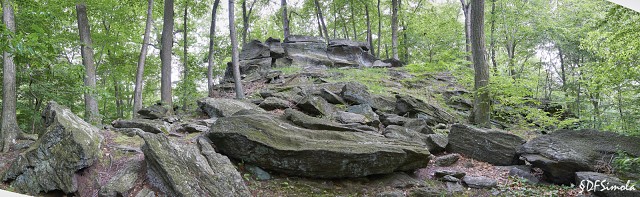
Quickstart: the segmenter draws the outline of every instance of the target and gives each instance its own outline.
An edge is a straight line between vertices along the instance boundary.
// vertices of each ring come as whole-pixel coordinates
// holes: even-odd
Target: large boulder
[[[197,101],[198,106],[210,117],[227,117],[232,115],[241,110],[247,109],[248,110],[255,110],[264,112],[264,110],[260,108],[256,105],[251,103],[245,102],[238,100],[222,98],[205,98]]]
[[[198,138],[197,142],[198,146],[194,144],[176,141],[171,141],[164,135],[158,134],[142,133],[141,136],[145,142],[142,148],[148,168],[148,175],[150,180],[157,180],[152,182],[158,188],[162,188],[167,195],[172,196],[251,196],[251,195],[240,174],[235,168],[228,158],[215,152],[209,141],[204,138]]]
[[[332,105],[322,98],[318,96],[308,95],[298,102],[296,106],[302,111],[306,112],[306,113],[314,116],[331,117],[334,115],[335,110]]]
[[[114,177],[109,180],[107,184],[101,187],[98,194],[101,197],[108,197],[129,196],[133,196],[132,190],[135,186],[136,182],[139,178],[138,175],[142,167],[142,162],[131,161],[124,164],[128,166],[123,169],[117,172]]]
[[[303,68],[316,67],[325,67],[330,66],[334,63],[327,57],[327,45],[322,37],[297,36],[293,35],[286,38],[284,43],[282,43],[282,47],[284,48],[285,56],[292,60],[291,65]]]
[[[396,113],[400,115],[404,115],[408,117],[426,119],[430,122],[432,122],[427,119],[433,119],[435,123],[443,123],[448,124],[457,122],[455,117],[447,112],[443,109],[437,106],[430,103],[425,102],[419,99],[412,97],[408,95],[396,95]]]
[[[140,116],[141,118],[148,119],[160,119],[166,116],[168,111],[168,109],[164,106],[160,104],[156,104],[141,109],[137,112]]]
[[[313,117],[305,114],[299,111],[290,108],[285,110],[284,117],[291,122],[296,125],[307,129],[318,130],[346,131],[351,131],[356,132],[360,130],[351,128],[341,124],[329,121],[329,120]]]
[[[22,193],[34,194],[51,191],[58,190],[68,194],[76,192],[78,188],[76,177],[76,172],[92,165],[100,155],[101,145],[103,139],[99,129],[87,123],[73,113],[67,108],[57,104],[56,102],[50,101],[42,114],[44,126],[46,126],[46,130],[43,135],[24,152],[19,155],[11,164],[2,176],[2,181],[7,182],[11,182],[11,187]]]
[[[472,158],[490,163],[496,165],[509,165],[516,164],[520,161],[517,156],[516,151],[520,145],[524,144],[525,140],[515,135],[495,130],[489,130],[478,128],[472,126],[460,124],[453,124],[448,137],[449,141],[447,148],[448,152],[460,153]]]
[[[396,171],[406,171],[426,167],[428,163],[430,152],[416,144],[387,139],[368,134],[357,132],[346,132],[304,129],[289,124],[277,118],[264,114],[254,114],[221,118],[213,125],[208,136],[220,151],[226,155],[263,168],[291,175],[322,178],[361,177],[374,174],[384,174]]]
[[[431,135],[421,133],[412,129],[400,126],[395,125],[391,125],[386,127],[383,133],[384,136],[388,138],[406,141],[418,144],[425,147],[432,153],[437,153],[442,152],[445,148],[447,144],[446,137],[435,134],[429,134]]]
[[[566,184],[572,183],[575,178],[575,172],[582,171],[595,171],[598,163],[604,158],[610,158],[618,151],[623,151],[635,157],[640,156],[640,137],[635,137],[625,136],[611,132],[602,132],[594,130],[558,130],[550,134],[541,136],[533,139],[520,147],[518,151],[522,158],[544,171],[544,176],[547,180],[555,183]]]
[[[244,60],[259,59],[263,58],[270,57],[270,47],[267,45],[257,40],[253,40],[243,45],[240,54],[239,55],[240,60]]]
[[[170,126],[166,123],[162,121],[160,121],[143,119],[121,120],[120,119],[112,121],[112,126],[115,128],[137,128],[143,130],[144,132],[155,133],[167,133],[169,132],[169,128]]]
[[[344,85],[342,89],[341,94],[342,98],[348,103],[353,105],[364,104],[371,104],[372,102],[371,94],[368,92],[368,88],[364,85],[356,82],[349,82]]]
[[[291,106],[290,102],[276,97],[268,97],[260,103],[259,106],[260,107],[266,110],[270,110],[283,109],[289,108]]]
[[[339,67],[372,67],[374,63],[377,59],[373,56],[358,46],[344,45],[340,45],[334,46],[330,45],[327,49],[327,54],[329,59],[333,61],[334,66]]]

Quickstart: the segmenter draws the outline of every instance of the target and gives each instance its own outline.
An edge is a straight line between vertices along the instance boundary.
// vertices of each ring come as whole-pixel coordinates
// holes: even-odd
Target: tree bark
[[[364,4],[365,6],[365,12],[367,24],[367,42],[368,40],[371,55],[374,55],[375,57],[375,52],[374,50],[372,34],[370,21],[369,12],[369,8],[368,3],[365,2]]]
[[[85,68],[84,84],[89,90],[85,92],[84,99],[85,97],[85,119],[89,122],[93,124],[98,124],[101,122],[98,107],[97,101],[95,97],[96,79],[96,68],[94,62],[94,51],[93,51],[89,24],[86,10],[86,6],[83,2],[78,4],[76,4],[77,16],[79,33],[80,39],[82,43],[81,47],[81,51],[82,61]]]
[[[316,10],[318,17],[318,19],[322,27],[322,30],[321,30],[324,35],[325,40],[327,40],[328,42],[329,37],[328,32],[323,16],[322,11],[320,7],[320,4],[318,0],[314,0],[315,6],[316,6]]]
[[[465,31],[465,50],[467,53],[466,57],[467,61],[472,62],[471,41],[471,32],[470,34],[471,27],[470,12],[471,8],[470,6],[470,2],[465,2],[465,0],[461,0],[462,10],[465,17],[464,23]]]
[[[382,22],[381,15],[380,0],[377,1],[378,20],[378,37],[377,55],[375,55],[379,58],[380,58],[381,44],[382,37],[381,30]]]
[[[214,59],[215,47],[215,41],[214,43],[216,24],[216,19],[217,11],[219,4],[220,0],[215,0],[212,9],[212,16],[210,28],[209,39],[208,65],[207,73],[208,95],[210,97],[214,97],[214,92],[213,87],[214,89],[213,68],[215,63]]]
[[[248,36],[248,30],[250,25],[249,22],[251,14],[257,0],[253,0],[251,3],[251,4],[247,11],[247,9],[246,0],[242,0],[243,24],[242,35],[242,45],[246,44],[247,34]]]
[[[188,1],[185,1],[184,13],[183,18],[183,77],[183,81],[182,85],[186,87],[183,88],[183,107],[182,105],[183,110],[186,110],[187,106],[187,104],[188,90],[186,89],[189,84],[188,83],[189,77],[188,56],[188,5]]]
[[[13,54],[7,51],[3,51],[3,80],[2,113],[2,126],[0,132],[0,150],[3,152],[7,152],[12,148],[19,133],[21,132],[17,122],[16,113],[17,98],[16,95],[16,68],[13,59]],[[8,0],[3,0],[3,22],[8,30],[15,34],[16,28],[15,23],[14,12],[12,6],[12,2]],[[13,35],[8,35],[6,40],[11,40]]]
[[[399,60],[398,51],[398,37],[397,33],[398,29],[398,0],[392,0],[392,17],[391,21],[392,35],[392,50],[393,58],[397,60]]]
[[[473,111],[474,124],[483,127],[490,128],[490,102],[489,91],[487,87],[489,84],[489,71],[485,57],[484,24],[484,0],[473,0],[471,3],[471,36],[472,52],[475,74],[474,81],[475,97]]]
[[[281,0],[282,11],[283,23],[283,29],[284,37],[283,39],[288,37],[290,34],[289,25],[289,21],[287,13],[287,4],[286,0]]]
[[[235,18],[234,11],[234,0],[229,0],[229,26],[232,48],[232,62],[234,79],[236,96],[237,99],[244,99],[244,94],[239,67],[239,57],[237,37],[234,16]]]
[[[170,113],[173,113],[172,92],[172,82],[171,78],[172,60],[173,33],[174,25],[174,0],[165,0],[164,3],[163,28],[161,39],[161,48],[160,55],[162,67],[161,68],[161,101],[164,105],[168,107]]]
[[[495,30],[495,1],[497,0],[492,0],[491,13],[491,24],[490,41],[491,59],[493,67],[494,73],[494,75],[499,73],[498,72],[497,63],[495,57],[496,53],[495,44],[495,36],[494,38]]]
[[[136,79],[134,91],[134,96],[133,113],[132,117],[138,117],[137,112],[143,107],[142,100],[143,80],[144,70],[147,52],[148,51],[149,39],[152,26],[153,18],[152,12],[153,10],[153,0],[148,0],[147,15],[145,28],[145,32],[143,37],[143,41],[138,63],[137,66]]]
[[[357,40],[357,32],[354,9],[354,4],[353,0],[350,0],[349,3],[349,5],[351,13],[350,21],[351,21],[353,29],[354,40]]]

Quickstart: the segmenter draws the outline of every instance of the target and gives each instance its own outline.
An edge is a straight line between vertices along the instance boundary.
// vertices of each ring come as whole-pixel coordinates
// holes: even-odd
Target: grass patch
[[[389,87],[385,86],[386,82],[390,80],[388,73],[386,68],[355,68],[351,69],[330,69],[326,72],[338,73],[338,75],[327,80],[334,82],[351,81],[359,82],[368,87],[370,93],[378,95],[390,95]]]

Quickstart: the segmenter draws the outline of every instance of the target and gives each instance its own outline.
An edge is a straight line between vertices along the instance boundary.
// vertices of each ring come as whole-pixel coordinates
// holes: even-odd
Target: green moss
[[[303,68],[292,66],[288,66],[290,67],[284,67],[272,68],[272,70],[277,70],[282,72],[283,74],[288,75],[300,72],[302,69]]]
[[[361,83],[368,88],[370,93],[378,95],[389,95],[392,93],[388,90],[393,86],[387,83],[392,81],[390,77],[386,68],[353,68],[351,69],[330,69],[326,72],[337,73],[337,75],[326,80],[333,82],[340,82],[353,81]]]

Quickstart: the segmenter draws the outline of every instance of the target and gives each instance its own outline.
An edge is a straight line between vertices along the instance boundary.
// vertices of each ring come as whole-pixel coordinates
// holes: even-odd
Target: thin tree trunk
[[[562,84],[562,89],[566,96],[566,75],[565,68],[564,55],[562,50],[560,46],[558,44],[557,49],[558,47],[558,53],[560,61],[561,73],[560,72],[561,76]]]
[[[354,8],[354,4],[353,0],[350,0],[349,3],[349,5],[351,13],[350,21],[351,21],[353,29],[354,40],[357,40],[357,31],[355,17]]]
[[[380,0],[377,1],[378,20],[378,38],[377,55],[375,55],[379,58],[380,58],[381,44],[382,37],[381,30],[382,22],[381,11],[380,4]]]
[[[316,14],[316,20],[318,27],[318,29],[320,37],[326,38],[325,37],[323,33],[322,26],[320,20],[320,18],[317,12]]]
[[[496,53],[495,44],[495,36],[494,38],[495,30],[495,1],[497,0],[492,0],[491,15],[491,30],[490,41],[491,59],[493,67],[494,72],[494,76],[498,74],[497,63],[495,57]]]
[[[162,45],[160,53],[162,67],[161,70],[161,101],[164,105],[168,107],[170,113],[173,113],[172,90],[171,70],[172,68],[172,56],[173,36],[174,22],[173,18],[174,14],[174,0],[165,0],[164,3],[163,29],[161,39],[161,45]]]
[[[212,16],[210,28],[209,39],[208,65],[207,77],[208,89],[208,96],[210,97],[214,97],[214,89],[213,68],[215,63],[214,59],[215,49],[214,44],[215,46],[214,37],[215,39],[216,19],[217,11],[219,4],[220,0],[215,0],[212,9]],[[286,3],[286,0],[282,0],[285,1]]]
[[[375,52],[373,46],[374,48],[373,44],[371,27],[369,13],[369,8],[368,3],[365,3],[365,12],[367,23],[367,40],[369,44],[370,53],[375,56]]]
[[[84,85],[89,88],[89,91],[85,92],[85,119],[89,122],[93,124],[99,124],[101,120],[98,109],[98,105],[97,101],[95,97],[96,79],[96,68],[94,62],[94,51],[93,51],[89,24],[86,9],[86,5],[83,3],[76,4],[79,34],[82,43],[81,48],[82,61],[85,68]]]
[[[486,88],[489,84],[489,71],[485,57],[484,26],[484,0],[474,0],[470,2],[472,8],[470,13],[471,17],[471,29],[472,55],[474,64],[475,76],[475,83],[474,88],[476,92],[475,97],[473,111],[474,123],[479,126],[489,128],[490,126],[490,102],[489,93]]]
[[[320,4],[318,0],[314,0],[316,8],[316,11],[318,16],[318,20],[319,20],[322,27],[322,31],[325,36],[325,40],[326,38],[327,42],[329,38],[327,29],[323,16],[322,11],[320,7]]]
[[[333,11],[334,9],[337,13],[338,14],[334,14],[333,23],[333,39],[336,39],[337,37],[337,24],[338,26],[337,20],[337,16],[341,14],[341,10],[337,10],[336,8],[336,4],[333,2],[332,1]]]
[[[460,0],[461,2],[462,10],[465,17],[464,23],[465,31],[465,50],[467,53],[466,57],[467,61],[472,62],[471,41],[471,32],[470,34],[471,27],[470,12],[471,8],[470,6],[470,2],[465,2],[465,0]]]
[[[8,152],[13,146],[17,137],[21,132],[17,122],[16,113],[17,98],[16,95],[16,67],[15,67],[13,54],[9,53],[8,51],[3,51],[3,80],[2,113],[2,125],[0,133],[0,150],[3,152]],[[8,30],[15,34],[16,28],[15,24],[14,11],[12,7],[12,2],[8,0],[3,0],[3,22]],[[8,40],[12,39],[9,35]]]
[[[289,20],[287,16],[287,4],[286,0],[281,0],[281,4],[283,11],[282,15],[283,19],[283,28],[284,38],[286,38],[290,35],[289,28]]]
[[[234,16],[235,18],[234,11],[234,0],[229,0],[229,26],[232,48],[232,62],[234,79],[236,96],[237,99],[244,99],[244,94],[239,67],[239,57],[237,37]]]
[[[406,21],[402,14],[402,5],[401,0],[398,0],[398,13],[400,19],[401,17],[402,21],[402,29],[403,43],[404,51],[403,55],[403,59],[405,62],[409,62],[409,50],[408,46],[407,29]]]
[[[184,13],[183,18],[183,70],[183,83],[182,83],[184,87],[183,90],[183,104],[182,108],[186,111],[187,105],[188,92],[187,87],[190,85],[188,84],[189,78],[188,55],[188,5],[188,1],[185,1]]]
[[[137,112],[143,107],[142,100],[143,80],[144,70],[147,52],[148,51],[149,39],[152,26],[153,18],[152,12],[153,10],[153,0],[148,0],[147,16],[146,20],[145,31],[143,38],[143,41],[138,63],[137,67],[135,87],[134,90],[134,96],[133,113],[132,117],[137,117]]]
[[[394,59],[399,60],[398,51],[398,37],[397,33],[398,29],[398,0],[392,0],[392,17],[391,21],[392,35],[392,47],[393,57]]]

